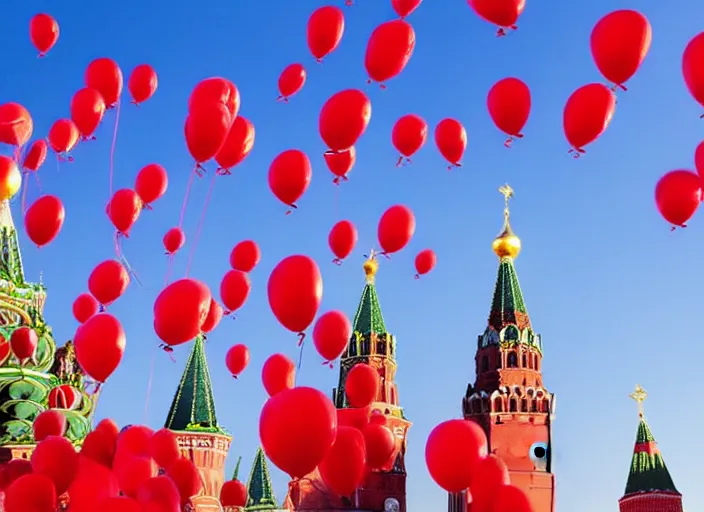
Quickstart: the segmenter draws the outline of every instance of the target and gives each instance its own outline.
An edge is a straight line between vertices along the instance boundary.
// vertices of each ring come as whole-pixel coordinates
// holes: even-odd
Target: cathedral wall
[[[645,493],[624,497],[619,502],[619,508],[620,512],[683,512],[682,500],[681,496],[670,493]]]

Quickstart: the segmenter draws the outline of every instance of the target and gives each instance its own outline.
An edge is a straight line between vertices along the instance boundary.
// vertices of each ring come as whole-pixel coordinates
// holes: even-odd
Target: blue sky
[[[235,321],[225,320],[209,338],[208,351],[220,421],[235,435],[227,472],[241,454],[248,466],[256,450],[258,415],[266,395],[258,379],[262,362],[275,350],[295,355],[297,339],[277,324],[265,300],[267,275],[281,258],[299,252],[318,260],[326,283],[322,309],[341,308],[353,315],[363,285],[362,256],[375,242],[377,218],[389,205],[403,202],[415,211],[418,229],[409,247],[379,269],[378,289],[387,326],[398,338],[400,399],[412,421],[408,455],[410,512],[445,508],[446,497],[427,474],[423,455],[426,436],[437,422],[459,415],[462,395],[473,374],[476,337],[485,327],[498,262],[489,247],[502,222],[498,185],[508,182],[514,187],[513,226],[525,244],[517,268],[533,323],[545,339],[544,383],[559,396],[555,443],[559,511],[614,510],[625,485],[637,423],[636,407],[627,397],[638,382],[651,393],[645,411],[689,511],[704,508],[704,492],[699,481],[700,426],[704,418],[696,375],[701,366],[699,322],[704,278],[698,256],[704,251],[700,218],[687,229],[671,233],[654,208],[653,185],[666,170],[692,167],[694,149],[704,136],[702,110],[687,93],[681,75],[681,55],[688,39],[703,30],[704,5],[694,0],[676,3],[594,0],[587,2],[529,2],[515,34],[501,39],[461,1],[425,1],[410,19],[417,33],[416,50],[406,70],[383,91],[366,87],[373,104],[372,122],[357,147],[358,159],[349,181],[336,190],[323,161],[317,123],[320,108],[329,95],[347,87],[365,87],[364,54],[367,39],[375,26],[394,17],[389,1],[358,0],[346,13],[346,31],[339,49],[319,66],[306,51],[305,21],[321,0],[273,0],[91,3],[7,0],[0,16],[0,45],[5,48],[0,100],[24,103],[34,117],[36,136],[44,136],[55,119],[68,115],[71,95],[82,86],[85,66],[95,57],[115,58],[126,74],[139,63],[151,63],[159,74],[159,90],[140,110],[123,101],[115,159],[115,187],[129,187],[141,166],[155,161],[166,167],[171,179],[166,196],[140,218],[123,249],[145,286],[133,286],[110,310],[122,320],[129,340],[124,362],[106,386],[98,414],[125,424],[142,422],[150,364],[157,341],[152,328],[152,306],[167,268],[161,242],[164,231],[176,224],[191,163],[182,137],[188,94],[199,79],[220,75],[235,81],[242,95],[242,113],[257,126],[254,152],[230,177],[218,179],[191,273],[217,290],[232,245],[247,237],[259,241],[263,260],[252,276],[252,296]],[[61,196],[68,212],[62,234],[52,245],[38,251],[22,236],[27,277],[36,280],[42,271],[50,293],[45,313],[59,340],[70,339],[76,326],[70,308],[95,264],[113,256],[112,228],[103,211],[108,198],[108,161],[114,113],[108,113],[95,141],[74,150],[75,162],[57,167],[51,158],[40,172],[43,190]],[[580,161],[569,158],[561,124],[563,103],[575,88],[600,79],[589,53],[589,33],[596,20],[614,8],[641,8],[653,25],[652,50],[626,93],[621,93],[611,127]],[[396,119],[406,113],[420,114],[433,127],[442,117],[455,116],[466,125],[469,140],[463,168],[450,173],[430,140],[408,168],[397,169],[389,135]],[[486,95],[493,82],[515,75],[532,87],[533,111],[523,139],[507,150],[486,111]],[[267,189],[266,171],[275,154],[292,147],[306,151],[313,161],[314,181],[294,214],[289,216]],[[147,422],[156,428],[162,424],[188,353],[184,346],[176,351],[177,364],[159,352]],[[339,217],[354,221],[360,232],[359,247],[341,268],[331,264],[326,234]],[[45,9],[61,23],[61,39],[46,59],[38,60],[28,38],[29,18]],[[286,65],[299,61],[308,68],[308,84],[288,105],[276,104],[278,75]],[[309,345],[299,382],[329,391],[336,383],[336,373],[323,366]],[[236,382],[227,375],[223,358],[230,345],[247,342],[253,354],[249,370]],[[187,236],[193,237],[209,183],[201,179],[194,186],[186,217]],[[427,246],[438,253],[437,270],[420,281],[413,280],[413,257]],[[286,478],[275,470],[275,485],[282,500]],[[185,272],[186,249],[177,260],[176,274]]]

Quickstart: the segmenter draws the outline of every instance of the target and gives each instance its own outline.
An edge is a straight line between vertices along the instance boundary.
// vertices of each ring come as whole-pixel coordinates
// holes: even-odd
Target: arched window
[[[503,412],[503,402],[502,397],[498,396],[494,398],[493,402],[493,406],[494,412],[499,412],[499,413]]]
[[[547,398],[543,400],[543,410],[542,412],[548,413],[550,410],[550,402]]]
[[[366,337],[362,338],[361,344],[360,355],[369,355],[370,353],[370,344],[369,339],[365,336]]]
[[[357,356],[358,347],[358,343],[356,339],[354,339],[349,342],[348,350],[349,354],[349,356],[353,356],[351,357]]]
[[[511,398],[509,401],[509,412],[517,412],[517,401],[515,398]]]
[[[522,367],[525,368],[528,366],[527,361],[527,355],[524,353],[522,356]]]
[[[528,357],[528,365],[529,369],[534,369],[534,358],[533,356],[529,354]]]
[[[481,361],[481,372],[487,372],[489,369],[489,360],[487,355],[483,355]]]
[[[510,368],[517,368],[518,366],[518,361],[517,354],[513,351],[508,353],[507,362],[507,367]]]
[[[536,413],[538,412],[538,401],[536,400],[532,400],[531,403],[531,412]]]
[[[527,413],[528,412],[528,408],[527,399],[526,400],[525,398],[521,400],[521,412]]]
[[[534,357],[534,368],[539,371],[540,370],[539,363],[539,358],[537,354],[535,354]]]
[[[386,355],[387,351],[386,348],[386,340],[384,339],[379,339],[376,344],[376,353],[379,355]]]

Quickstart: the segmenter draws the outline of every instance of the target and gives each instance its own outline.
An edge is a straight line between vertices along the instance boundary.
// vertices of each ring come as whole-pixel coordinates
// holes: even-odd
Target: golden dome
[[[513,189],[507,184],[499,188],[499,192],[504,196],[505,203],[504,214],[504,223],[500,234],[496,237],[492,243],[492,249],[499,258],[516,258],[520,253],[522,244],[520,238],[513,233],[510,222],[509,199],[514,196]]]
[[[374,277],[377,273],[379,264],[376,258],[376,254],[374,250],[372,250],[367,260],[364,262],[363,267],[366,277],[367,283],[373,283]]]

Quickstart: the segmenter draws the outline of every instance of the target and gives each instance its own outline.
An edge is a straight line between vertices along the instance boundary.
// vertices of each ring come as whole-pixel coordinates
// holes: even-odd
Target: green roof
[[[275,510],[279,508],[274,495],[266,457],[261,447],[258,447],[247,484],[247,489],[249,498],[245,510],[252,511]]]
[[[17,233],[12,217],[10,204],[8,200],[0,202],[0,278],[4,279],[17,285],[21,286],[25,284],[25,279],[21,255]]]
[[[192,349],[168,414],[165,427],[174,431],[196,431],[220,433],[225,433],[218,425],[215,409],[211,380],[205,353],[205,341],[203,336],[199,336],[194,340]]]
[[[653,492],[655,491],[679,493],[675,487],[662,456],[659,451],[654,437],[645,419],[641,417],[638,427],[633,456],[626,486],[625,495]]]
[[[500,260],[489,318],[489,325],[498,332],[506,326],[510,324],[514,324],[520,329],[530,326],[530,321],[525,303],[519,282],[512,258],[505,257]]]
[[[387,333],[383,318],[375,286],[372,282],[368,282],[365,286],[353,322],[353,331],[363,335],[373,333],[380,334]]]

